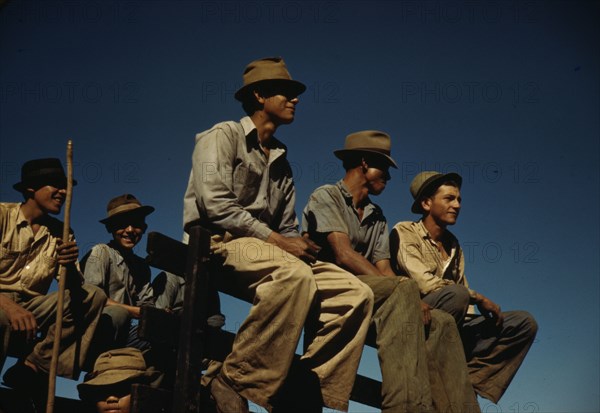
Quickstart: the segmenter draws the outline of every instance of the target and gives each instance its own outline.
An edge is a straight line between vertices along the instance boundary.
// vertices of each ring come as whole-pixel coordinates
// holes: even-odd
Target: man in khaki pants
[[[421,301],[417,285],[413,280],[395,275],[391,268],[387,222],[380,207],[373,203],[369,197],[383,192],[390,177],[388,168],[397,166],[391,156],[391,138],[385,132],[366,130],[348,135],[343,149],[334,152],[343,162],[345,177],[333,185],[325,185],[316,189],[311,195],[303,213],[302,230],[323,247],[318,258],[333,262],[350,271],[372,289],[376,301],[372,322],[382,374],[382,413],[420,413],[431,412],[458,413],[479,412],[476,396],[468,378],[465,358],[456,326],[452,317],[439,310],[433,310]]]
[[[215,257],[221,260],[225,269],[220,282],[252,299],[253,303],[248,316],[239,328],[231,353],[224,362],[221,371],[211,383],[211,394],[220,413],[248,412],[247,400],[271,410],[289,370],[303,326],[308,322],[313,328],[312,340],[305,344],[306,351],[301,358],[303,365],[319,383],[322,399],[318,403],[337,410],[346,410],[370,320],[373,302],[373,293],[351,274],[332,264],[315,260],[319,249],[309,238],[299,237],[294,209],[295,193],[290,166],[286,158],[287,148],[274,135],[277,127],[293,122],[299,96],[307,87],[292,79],[282,58],[267,58],[250,62],[243,75],[243,87],[234,94],[248,115],[239,121],[222,122],[197,135],[189,183],[184,200],[184,230],[197,223],[213,232],[212,247]],[[321,406],[312,405],[312,409],[321,411]]]

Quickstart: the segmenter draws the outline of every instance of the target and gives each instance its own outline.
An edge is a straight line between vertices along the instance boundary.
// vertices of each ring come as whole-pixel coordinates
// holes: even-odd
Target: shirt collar
[[[258,131],[255,124],[249,116],[245,116],[240,120],[246,139],[248,151],[252,149],[256,149],[260,150],[259,143]],[[269,148],[271,151],[271,155],[269,161],[270,164],[276,159],[286,153],[286,148],[275,136],[271,136]]]
[[[23,204],[21,204],[15,209],[17,209],[16,220],[16,226],[19,227],[25,227],[29,225],[28,221],[22,212],[21,205]]]
[[[353,199],[352,195],[349,190],[342,178],[335,184],[340,190],[345,199],[347,204],[356,210],[353,203]],[[372,214],[375,208],[374,204],[371,202],[370,198],[367,198],[367,203],[364,209],[363,218],[363,223],[367,217]]]

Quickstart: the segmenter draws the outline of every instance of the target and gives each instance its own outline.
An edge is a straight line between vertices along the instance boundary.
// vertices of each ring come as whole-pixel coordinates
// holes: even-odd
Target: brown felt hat
[[[155,370],[147,369],[146,363],[140,350],[135,348],[128,347],[111,350],[100,354],[95,362],[93,371],[86,376],[86,380],[77,386],[78,391],[81,399],[89,399],[91,395],[121,384],[132,383],[150,383],[158,378],[161,373]]]
[[[136,214],[146,216],[153,212],[155,208],[151,206],[143,206],[135,196],[131,194],[123,194],[110,200],[107,206],[107,217],[99,221],[104,224],[109,224],[112,220],[125,214]]]
[[[391,139],[389,135],[383,132],[374,130],[365,130],[349,134],[346,138],[344,148],[339,150],[334,151],[335,156],[340,159],[344,160],[347,155],[358,152],[367,152],[379,155],[387,161],[392,167],[397,168],[397,164],[391,157]]]
[[[56,158],[44,158],[27,161],[23,164],[21,170],[21,181],[12,186],[16,191],[22,192],[27,188],[38,188],[45,185],[52,185],[59,188],[66,188],[67,184],[67,178],[60,160]],[[73,179],[73,186],[78,183]]]
[[[243,101],[246,95],[253,90],[252,88],[263,82],[268,82],[271,84],[279,84],[282,88],[290,91],[292,95],[297,96],[306,91],[306,86],[300,82],[293,80],[287,69],[285,62],[281,57],[269,57],[256,60],[248,64],[243,73],[243,85],[234,95],[237,100]]]
[[[436,186],[440,186],[443,182],[452,181],[456,183],[460,188],[462,184],[462,177],[456,173],[449,173],[445,174],[435,171],[424,171],[415,176],[410,185],[410,191],[413,197],[414,201],[410,210],[414,213],[423,213],[421,202],[423,195]]]

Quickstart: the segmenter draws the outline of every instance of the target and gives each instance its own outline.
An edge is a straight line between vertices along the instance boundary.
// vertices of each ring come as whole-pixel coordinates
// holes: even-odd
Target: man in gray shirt
[[[336,156],[344,161],[345,177],[334,185],[324,185],[313,192],[303,212],[302,229],[322,247],[318,258],[333,262],[351,272],[372,289],[375,297],[375,308],[372,322],[376,335],[376,342],[382,374],[382,412],[387,413],[428,412],[432,411],[461,413],[479,411],[475,394],[467,376],[466,363],[458,333],[452,317],[439,310],[431,310],[429,306],[421,301],[416,283],[405,277],[397,277],[391,269],[387,222],[380,207],[371,202],[369,195],[379,195],[385,188],[390,177],[388,169],[397,165],[390,156],[391,138],[383,132],[368,130],[348,135],[344,149],[335,152]]]
[[[224,270],[217,281],[252,299],[253,305],[248,316],[239,328],[230,355],[225,359],[221,371],[209,386],[219,412],[248,412],[247,399],[270,410],[276,403],[276,397],[288,373],[303,326],[307,323],[313,327],[312,339],[305,343],[305,352],[301,358],[302,364],[319,383],[320,397],[311,410],[321,411],[321,404],[337,410],[346,410],[367,331],[373,303],[373,293],[351,274],[332,264],[315,260],[319,247],[307,238],[299,237],[294,209],[295,193],[290,166],[286,158],[287,148],[274,135],[277,127],[293,122],[298,96],[306,89],[303,84],[292,79],[281,57],[255,60],[247,66],[243,76],[244,86],[234,94],[248,115],[239,122],[222,122],[196,136],[196,144],[192,157],[192,169],[184,201],[184,229],[199,223],[213,233],[211,246],[215,259],[222,261]],[[310,409],[296,406],[296,410],[305,411]]]

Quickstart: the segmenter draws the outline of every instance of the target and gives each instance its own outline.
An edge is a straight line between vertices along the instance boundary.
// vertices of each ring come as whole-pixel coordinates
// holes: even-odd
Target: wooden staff
[[[49,377],[48,395],[46,409],[46,413],[53,413],[54,408],[57,370],[63,319],[64,305],[64,296],[67,274],[67,266],[61,265],[59,269],[59,281],[54,338],[53,349]],[[67,186],[65,206],[63,231],[62,238],[63,242],[68,242],[70,233],[70,212],[72,196],[73,178],[73,164],[72,160],[73,156],[72,140],[67,141]]]

